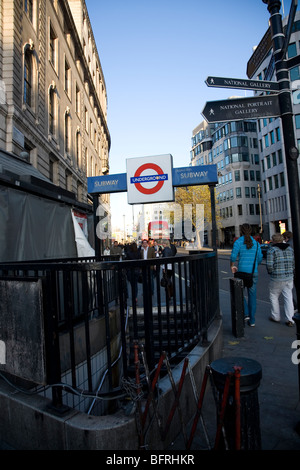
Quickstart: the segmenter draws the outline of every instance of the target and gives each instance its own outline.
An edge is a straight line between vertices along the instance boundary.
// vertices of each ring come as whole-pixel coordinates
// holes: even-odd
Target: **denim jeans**
[[[287,281],[275,281],[271,279],[270,281],[269,288],[271,307],[271,317],[276,321],[280,321],[280,311],[279,298],[282,293],[283,298],[284,310],[285,316],[287,321],[293,322],[292,318],[294,314],[293,293],[292,294],[293,286],[293,280]]]
[[[249,316],[249,320],[250,324],[255,324],[256,304],[256,286],[258,278],[258,274],[254,272],[253,277],[253,284],[251,288],[247,288],[248,294],[248,303],[244,295],[244,314],[245,316]]]

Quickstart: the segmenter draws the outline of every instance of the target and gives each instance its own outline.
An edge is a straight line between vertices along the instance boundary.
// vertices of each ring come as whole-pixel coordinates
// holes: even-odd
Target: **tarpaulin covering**
[[[0,187],[0,262],[13,261],[40,260],[52,258],[72,258],[77,257],[77,253],[72,216],[70,208],[70,205],[50,200],[8,187]]]

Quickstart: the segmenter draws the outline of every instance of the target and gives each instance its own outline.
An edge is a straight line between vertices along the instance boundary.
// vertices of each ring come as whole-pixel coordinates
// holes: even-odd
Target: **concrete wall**
[[[19,393],[0,378],[0,439],[18,450],[138,450],[138,437],[135,419],[135,415],[126,416],[122,410],[112,415],[97,417],[71,410],[61,416],[49,407],[50,401],[40,396]],[[222,321],[218,318],[210,328],[208,332],[208,347],[196,346],[188,356],[198,390],[200,389],[206,366],[222,355]],[[180,424],[177,412],[175,414],[170,430],[165,441],[161,441],[155,420],[147,435],[148,450],[161,450],[167,447],[180,431]],[[158,402],[158,410],[164,424],[175,400],[168,376],[158,382],[161,393]],[[193,417],[196,407],[190,380],[185,379],[180,401],[182,412],[187,422]],[[181,374],[183,362],[171,371],[175,381],[178,382]]]

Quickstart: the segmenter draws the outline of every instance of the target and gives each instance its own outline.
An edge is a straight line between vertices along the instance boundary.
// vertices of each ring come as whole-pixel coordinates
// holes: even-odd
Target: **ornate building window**
[[[52,134],[50,135],[55,136],[56,132],[55,121],[55,87],[51,85],[49,91],[49,118],[48,116],[49,122],[49,134]]]
[[[70,154],[71,144],[71,140],[70,142],[71,136],[71,120],[69,112],[69,110],[67,110],[65,114],[65,152],[66,154]]]
[[[32,55],[31,51],[27,48],[25,52],[24,67],[24,103],[30,107],[32,106],[32,89],[33,77],[32,68],[33,70],[32,63]]]

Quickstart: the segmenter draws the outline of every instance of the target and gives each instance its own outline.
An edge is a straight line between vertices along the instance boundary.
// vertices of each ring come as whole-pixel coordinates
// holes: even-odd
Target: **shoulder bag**
[[[256,242],[257,244],[256,253],[253,265],[252,273],[242,272],[238,271],[234,273],[234,277],[237,278],[242,279],[243,281],[244,287],[251,288],[253,284],[253,276],[255,265],[257,255],[258,247],[258,243]]]

